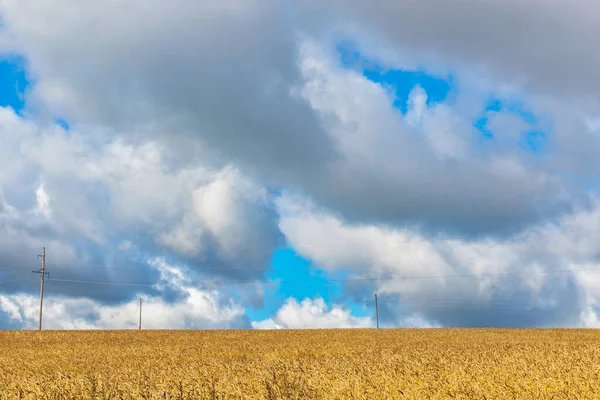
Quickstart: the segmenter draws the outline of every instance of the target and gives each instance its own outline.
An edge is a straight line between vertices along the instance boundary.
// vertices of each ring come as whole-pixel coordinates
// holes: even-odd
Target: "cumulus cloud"
[[[480,134],[471,123],[480,109],[453,108],[445,104],[426,106],[426,92],[418,87],[411,92],[407,116],[403,116],[393,105],[393,100],[382,86],[368,80],[358,72],[340,67],[335,54],[318,45],[309,42],[304,48],[302,70],[307,79],[302,94],[323,119],[341,154],[305,191],[319,202],[353,220],[417,225],[471,233],[490,233],[513,230],[568,208],[572,197],[564,198],[565,191],[560,178],[553,170],[533,163],[534,155],[515,151],[517,140],[508,152],[502,145],[486,152],[479,143]]]
[[[280,226],[290,243],[299,253],[330,271],[347,271],[351,275],[344,288],[345,295],[359,302],[369,301],[372,292],[379,292],[383,319],[397,325],[415,313],[430,323],[448,326],[585,326],[596,312],[599,292],[594,284],[598,271],[598,253],[595,245],[600,237],[598,206],[591,211],[583,210],[565,217],[557,223],[545,223],[505,239],[462,239],[449,236],[423,236],[410,231],[374,225],[352,225],[299,199],[284,196],[280,202],[283,217]]]
[[[111,135],[101,138],[101,132],[90,127],[84,133],[77,130],[65,131],[58,126],[38,124],[17,115],[12,110],[1,108],[0,113],[0,129],[3,139],[3,162],[11,172],[0,175],[0,243],[2,267],[14,265],[21,268],[0,271],[0,281],[17,279],[37,268],[35,257],[46,246],[48,253],[48,267],[52,278],[101,281],[121,281],[154,283],[159,277],[157,271],[149,265],[148,259],[167,253],[171,258],[185,263],[194,274],[223,275],[243,280],[257,279],[267,267],[273,246],[278,242],[277,216],[265,189],[230,165],[220,168],[198,164],[177,165],[170,162],[167,151],[159,143],[151,141],[136,143]],[[96,288],[59,284],[57,280],[53,287],[64,295],[86,296],[103,301],[125,301],[131,297],[130,290],[118,287]],[[10,289],[23,290],[23,286]]]
[[[340,328],[365,328],[374,326],[370,317],[357,317],[353,316],[350,310],[342,306],[333,304],[330,309],[322,298],[317,298],[313,299],[307,298],[299,302],[295,298],[290,298],[285,303],[276,313],[274,317],[261,321],[252,322],[252,326],[256,329],[317,329]]]
[[[159,310],[188,318],[175,309],[192,297],[188,284],[164,282],[164,271],[150,262],[158,255],[185,266],[185,273],[199,280],[208,275],[233,277],[249,284],[262,277],[283,232],[299,253],[332,270],[347,269],[352,279],[344,287],[345,294],[359,301],[374,288],[382,294],[382,317],[399,326],[495,324],[519,325],[596,324],[596,298],[591,271],[571,272],[553,280],[548,272],[553,268],[593,266],[597,261],[589,237],[597,233],[584,222],[597,216],[596,196],[600,142],[598,135],[600,57],[595,51],[600,8],[590,1],[499,1],[445,3],[439,0],[370,3],[360,0],[283,4],[275,0],[181,1],[176,8],[167,0],[97,2],[0,0],[0,52],[23,55],[32,83],[21,115],[0,107],[0,283],[28,272],[42,245],[49,249],[49,267],[56,278],[149,282],[143,292]],[[423,71],[445,78],[452,72],[455,95],[451,100],[430,105],[428,91],[418,85],[411,91],[403,114],[393,90],[366,78],[361,68],[341,64],[337,49],[341,41],[355,42],[359,53],[384,69]],[[310,300],[288,303],[271,319],[256,324],[285,327],[300,324],[358,323],[346,309]],[[119,307],[133,307],[131,288],[95,288],[56,282],[54,297],[85,308],[93,304],[112,316]],[[15,317],[35,288],[7,285],[4,313]],[[198,302],[210,303],[216,294],[196,286]],[[527,112],[513,106],[488,107],[490,97],[509,104],[524,103]],[[439,278],[447,274],[488,274],[482,279]],[[413,278],[427,273],[436,279],[390,279],[398,274]],[[110,326],[113,317],[92,317],[100,326]],[[63,117],[70,125],[68,131],[50,121]],[[482,142],[481,121],[494,140]],[[529,148],[539,135],[543,151]],[[271,198],[284,191],[277,208]],[[517,270],[519,275],[500,275]]]

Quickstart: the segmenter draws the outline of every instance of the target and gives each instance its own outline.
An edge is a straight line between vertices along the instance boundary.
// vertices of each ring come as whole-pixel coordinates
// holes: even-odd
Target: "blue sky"
[[[0,59],[0,106],[13,108],[16,112],[20,112],[23,108],[25,101],[25,92],[29,83],[25,72],[23,60],[17,57],[6,59]]]
[[[292,297],[298,299],[321,297],[329,303],[331,300],[331,288],[328,282],[328,274],[312,265],[311,262],[303,258],[290,248],[286,248],[275,251],[271,264],[271,269],[267,275],[267,279],[280,283],[276,291],[268,293],[265,308],[256,310],[252,309],[248,309],[249,316],[254,320],[262,320],[268,318],[282,306],[288,298]]]
[[[489,99],[488,104],[482,113],[481,117],[476,120],[474,125],[480,130],[485,138],[493,140],[495,136],[493,132],[488,129],[488,112],[503,112],[517,116],[524,122],[529,125],[532,129],[522,132],[522,138],[519,144],[522,148],[534,154],[542,154],[546,149],[548,136],[550,127],[542,127],[540,118],[530,111],[522,101],[511,99],[492,98]]]
[[[341,64],[346,68],[359,70],[368,79],[390,89],[395,95],[394,106],[406,114],[407,110],[407,102],[410,93],[416,85],[422,87],[428,95],[427,101],[427,105],[431,106],[438,103],[445,102],[452,104],[452,96],[453,92],[457,92],[459,88],[455,82],[456,78],[452,76],[446,77],[440,77],[428,74],[427,70],[404,70],[387,68],[366,57],[351,44],[346,43],[337,47],[340,57]]]

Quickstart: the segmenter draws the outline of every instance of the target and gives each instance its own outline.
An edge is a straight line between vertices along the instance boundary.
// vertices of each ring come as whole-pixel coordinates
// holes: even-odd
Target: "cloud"
[[[597,22],[600,17],[600,4],[591,0],[578,0],[566,2],[561,0],[536,0],[525,2],[514,0],[495,0],[482,2],[460,1],[451,3],[441,0],[398,2],[391,0],[378,1],[376,5],[364,0],[338,1],[325,2],[306,1],[302,9],[309,12],[304,18],[324,30],[359,32],[363,43],[376,43],[376,49],[386,48],[393,54],[386,58],[402,59],[406,63],[419,64],[419,59],[429,60],[428,66],[435,66],[435,62],[471,70],[484,69],[488,77],[500,84],[526,87],[542,93],[581,99],[590,98],[600,102],[600,57],[594,50],[600,29]]]
[[[596,207],[592,211],[582,210],[564,217],[557,223],[544,223],[507,238],[499,239],[486,238],[462,239],[451,236],[424,236],[411,231],[387,227],[382,225],[360,225],[350,224],[300,199],[285,195],[279,202],[283,216],[280,225],[290,244],[303,256],[329,271],[345,271],[349,276],[343,287],[344,296],[360,303],[369,302],[373,292],[379,292],[382,319],[391,325],[402,325],[407,318],[416,315],[429,323],[447,326],[585,326],[597,312],[598,292],[595,284],[599,259],[595,244],[600,236],[600,230],[594,221],[598,220],[600,208]]]
[[[30,72],[38,82],[30,92],[29,103],[70,120],[112,126],[121,131],[140,125],[151,128],[145,134],[168,135],[171,142],[179,144],[178,155],[181,159],[194,159],[197,141],[208,145],[227,159],[245,163],[249,169],[258,168],[272,179],[278,179],[290,168],[313,165],[316,170],[331,149],[311,110],[305,103],[289,95],[290,85],[299,80],[296,64],[296,36],[289,28],[281,2],[274,0],[229,0],[217,3],[184,0],[176,7],[166,0],[102,3],[89,7],[73,2],[51,3],[39,1],[25,5],[18,1],[4,0],[1,5],[3,20],[3,36],[8,49],[26,55]]]
[[[276,313],[274,317],[261,321],[251,323],[254,329],[313,329],[348,328],[363,328],[372,327],[373,323],[369,317],[356,317],[351,314],[351,311],[339,305],[333,305],[330,309],[322,298],[311,299],[307,298],[303,300],[299,303],[296,299],[290,298],[285,303]]]
[[[127,301],[109,305],[102,297],[98,301],[90,296],[76,297],[68,294],[48,292],[44,302],[44,314],[43,325],[45,329],[132,329],[138,327],[139,315],[139,307],[138,298],[142,297],[142,324],[144,329],[225,329],[250,328],[250,322],[241,303],[221,288],[204,288],[181,267],[167,263],[164,259],[156,258],[149,263],[159,272],[160,278],[154,285],[155,293],[140,292],[136,286],[127,287],[133,296]],[[35,295],[19,292],[11,294],[0,294],[0,328],[18,327],[22,329],[33,329],[38,324],[39,297]],[[177,291],[177,296],[170,299],[167,292],[170,288]],[[87,283],[79,283],[87,289],[95,285]],[[55,282],[49,281],[46,286],[50,286]]]
[[[184,0],[177,8],[162,0],[147,2],[118,2],[119,14],[115,16],[113,4],[101,3],[89,8],[70,1],[58,7],[40,0],[30,3],[4,0],[1,7],[5,23],[2,32],[8,48],[25,55],[37,83],[30,90],[29,104],[78,122],[110,127],[131,138],[155,140],[178,156],[179,163],[193,161],[199,148],[212,159],[233,165],[268,187],[297,189],[355,222],[408,224],[469,234],[513,233],[532,223],[570,210],[573,203],[585,202],[585,193],[564,183],[560,170],[568,163],[576,163],[585,147],[576,148],[567,160],[562,157],[540,162],[532,154],[522,152],[517,139],[482,150],[473,120],[482,110],[485,95],[473,82],[471,69],[457,68],[462,91],[456,105],[425,106],[426,92],[413,91],[411,113],[403,119],[386,90],[358,73],[341,67],[336,49],[338,37],[305,20],[308,15],[314,23],[319,19],[300,5],[287,9],[277,1],[245,2],[231,0],[214,5]],[[367,32],[358,32],[366,38],[380,21],[389,40],[412,38],[416,47],[436,50],[453,67],[452,53],[443,51],[444,40],[460,31],[447,16],[467,6],[460,5],[443,15],[415,5],[398,6],[383,2],[363,13],[366,3],[354,1],[343,11],[337,2],[317,8],[332,21],[344,14]],[[385,23],[388,14],[410,19],[407,31],[424,29],[407,15],[440,18],[440,30],[426,28],[425,41],[413,35],[401,36]],[[470,6],[470,13],[486,15],[488,10],[503,10],[499,17],[510,21],[517,16],[518,6],[493,2],[486,6]],[[189,240],[197,234],[182,226],[164,236],[164,241],[189,250]],[[460,15],[467,29],[485,26],[479,19]],[[475,54],[481,50],[480,35],[470,35]],[[501,66],[508,58],[496,59],[493,50],[488,60]],[[582,9],[578,6],[562,17],[571,19]],[[506,49],[522,44],[507,40]],[[578,32],[567,32],[580,39]],[[151,202],[156,194],[148,193]]]
[[[234,304],[221,304],[218,292],[189,289],[185,301],[170,304],[160,297],[151,297],[144,300],[142,306],[142,329],[225,329],[246,328],[250,326],[241,306]],[[50,296],[45,300],[43,324],[43,329],[134,329],[138,327],[139,313],[139,303],[134,300],[120,305],[108,305],[86,298],[73,298],[62,296]],[[5,315],[6,322],[16,324],[22,329],[37,329],[39,306],[39,298],[33,295],[21,294],[13,295],[0,295],[0,309]]]
[[[48,253],[48,269],[55,280],[48,290],[64,295],[90,298],[103,302],[123,302],[133,295],[128,287],[86,287],[60,283],[58,279],[156,283],[160,274],[148,263],[152,258],[165,255],[186,266],[194,276],[224,276],[244,281],[257,280],[268,267],[272,249],[279,241],[276,212],[270,204],[270,196],[264,188],[231,166],[217,167],[197,163],[181,165],[170,161],[166,148],[154,141],[135,143],[111,134],[106,136],[97,128],[65,131],[58,126],[24,119],[8,109],[0,109],[0,131],[4,140],[1,152],[7,173],[0,173],[0,282],[29,276],[31,270],[38,269],[34,258],[46,246]],[[31,291],[36,289],[28,283],[10,289]],[[18,269],[2,270],[4,266],[18,266]],[[158,292],[148,289],[147,294],[158,296]],[[167,302],[170,295],[163,293]]]
[[[40,215],[46,218],[51,218],[51,210],[49,202],[49,198],[47,193],[45,190],[43,185],[39,185],[41,186],[36,190],[37,208]]]
[[[444,3],[439,0],[401,3],[383,1],[375,5],[359,0],[283,5],[275,0],[181,1],[176,8],[166,0],[99,2],[94,3],[0,0],[0,50],[24,56],[31,82],[22,115],[0,108],[0,283],[37,268],[34,257],[46,245],[54,281],[48,295],[74,304],[73,309],[99,306],[109,314],[132,303],[132,288],[71,285],[57,279],[147,282],[140,290],[160,312],[183,316],[174,307],[187,301],[193,288],[207,305],[214,297],[209,288],[165,280],[165,267],[153,263],[157,256],[182,267],[182,274],[198,282],[213,276],[243,281],[246,299],[261,303],[261,289],[253,286],[269,266],[272,250],[282,241],[280,228],[299,253],[330,269],[348,269],[358,280],[346,283],[344,293],[358,301],[375,288],[381,293],[383,318],[396,326],[478,324],[537,325],[596,324],[596,297],[592,272],[568,273],[550,280],[549,269],[595,265],[597,259],[585,234],[597,235],[584,221],[596,217],[598,162],[600,147],[597,132],[600,57],[593,50],[598,35],[598,6],[585,0],[570,3],[501,1]],[[398,99],[393,90],[367,78],[360,67],[342,65],[338,48],[342,41],[354,42],[360,56],[383,69],[400,69],[452,77],[453,97],[431,105],[424,87],[414,86],[407,99]],[[298,320],[278,315],[263,323],[285,326],[314,315],[344,323],[352,316],[339,305],[329,310],[316,300],[285,305]],[[33,281],[5,287],[10,303],[3,312],[12,315],[36,291]],[[499,274],[516,270],[526,273],[513,276],[492,275],[480,280],[440,278],[444,274]],[[433,274],[437,279],[384,280],[396,274]],[[91,318],[103,327],[109,317]],[[51,120],[66,119],[69,130]],[[276,208],[271,199],[284,192]],[[482,129],[493,138],[484,141]],[[376,278],[374,286],[362,280]]]
[[[504,145],[483,150],[479,142],[480,134],[472,123],[480,109],[465,109],[442,104],[426,107],[425,100],[427,93],[420,87],[415,88],[409,97],[409,112],[405,117],[395,108],[388,92],[380,85],[368,80],[358,72],[340,67],[335,54],[309,41],[303,49],[304,56],[301,68],[307,80],[301,93],[321,117],[339,150],[339,155],[304,191],[318,202],[354,221],[366,222],[406,224],[465,233],[487,234],[512,232],[540,219],[568,210],[575,196],[565,196],[564,184],[556,173],[545,165],[532,163],[536,155],[517,151],[517,139],[509,150]]]

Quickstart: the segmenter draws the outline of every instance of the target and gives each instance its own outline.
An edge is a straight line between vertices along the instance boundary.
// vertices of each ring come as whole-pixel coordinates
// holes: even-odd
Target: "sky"
[[[378,295],[380,327],[600,327],[600,211],[598,178],[600,147],[600,24],[600,3],[590,0],[391,1],[333,0],[327,2],[263,0],[181,1],[176,8],[167,0],[100,1],[90,4],[67,0],[0,0],[0,329],[36,329],[39,307],[39,253],[47,251],[44,329],[136,329],[141,297],[144,329],[283,329],[375,327],[374,293]]]

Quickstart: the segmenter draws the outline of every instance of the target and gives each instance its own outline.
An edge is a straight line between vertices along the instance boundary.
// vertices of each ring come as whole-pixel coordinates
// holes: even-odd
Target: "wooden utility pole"
[[[43,302],[45,276],[47,273],[45,269],[46,253],[44,246],[42,254],[38,255],[38,259],[40,256],[42,259],[42,263],[41,270],[33,271],[35,273],[41,273],[40,294],[39,318],[38,326],[38,330],[42,329]]]
[[[141,330],[142,322],[142,299],[140,296],[139,305],[139,330]]]
[[[379,295],[375,294],[375,301],[376,319],[376,325],[377,329],[379,329],[379,325],[378,308],[378,296]]]

